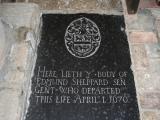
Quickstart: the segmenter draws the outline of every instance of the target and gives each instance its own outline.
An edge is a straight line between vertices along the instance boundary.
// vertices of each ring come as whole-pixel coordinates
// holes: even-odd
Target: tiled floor
[[[160,9],[155,9],[151,8],[153,9],[141,9],[137,14],[133,15],[129,15],[125,12],[126,23],[127,27],[127,31],[129,39],[132,61],[132,68],[134,72],[136,85],[137,92],[137,96],[139,101],[139,106],[141,114],[141,119],[144,120],[160,120],[160,75],[160,50],[159,35],[160,31],[158,26],[160,25],[160,14],[154,14],[160,12]],[[144,6],[149,3],[146,3],[142,5]],[[149,4],[149,5],[153,7],[153,5]]]
[[[156,0],[141,0],[140,5],[139,7],[142,8],[155,8],[156,6],[156,8],[160,7],[156,4]]]

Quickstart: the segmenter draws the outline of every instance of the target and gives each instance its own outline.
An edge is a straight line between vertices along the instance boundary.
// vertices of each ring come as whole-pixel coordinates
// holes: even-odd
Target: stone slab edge
[[[126,24],[126,31],[125,31],[127,35],[129,46],[131,58],[131,69],[133,72],[134,77],[135,75],[135,71],[133,63],[135,63],[133,61],[133,59],[134,61],[133,56],[131,52],[132,50],[132,46],[130,42],[129,33],[128,25]],[[136,80],[136,78],[134,78],[136,88],[135,86],[136,89],[137,97],[137,99],[138,105],[140,117],[140,120],[142,120],[142,109],[140,103],[140,96],[139,96],[137,87],[138,85],[136,84],[138,84]],[[124,16],[125,20],[125,24],[126,22],[127,24],[127,18],[126,18],[128,14],[127,11],[127,6],[125,0],[120,0],[122,1],[123,11]]]

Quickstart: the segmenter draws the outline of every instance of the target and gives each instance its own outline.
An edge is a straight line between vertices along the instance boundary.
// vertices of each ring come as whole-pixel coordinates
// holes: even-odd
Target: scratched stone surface
[[[129,47],[125,29],[124,16],[89,14],[80,13],[82,14],[43,14],[42,19],[43,23],[40,43],[38,47],[38,53],[37,60],[32,80],[31,93],[29,100],[29,106],[24,120],[139,120],[139,113],[135,88],[134,77],[131,68],[131,63]],[[85,56],[86,52],[88,56]]]

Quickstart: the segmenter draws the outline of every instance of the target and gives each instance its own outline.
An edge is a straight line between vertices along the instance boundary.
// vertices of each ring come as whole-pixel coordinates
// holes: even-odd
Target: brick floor
[[[156,0],[141,0],[140,5],[139,7],[142,8],[158,8],[160,7],[156,4]]]
[[[160,86],[159,88],[160,82],[160,42],[160,26],[159,28],[160,22],[160,9],[145,9],[143,8],[146,7],[151,7],[155,6],[155,3],[153,3],[153,0],[145,0],[143,4],[141,1],[140,7],[142,7],[143,9],[142,9],[135,15],[129,15],[125,13],[126,22],[127,26],[127,30],[129,37],[129,41],[131,50],[133,69],[135,77],[136,86],[139,104],[140,111],[141,115],[141,120],[160,120]]]
[[[153,43],[157,43],[158,42],[156,34],[153,32],[141,32],[143,31],[138,32],[134,31],[136,32],[130,32],[129,36],[130,40],[131,43],[136,44]]]

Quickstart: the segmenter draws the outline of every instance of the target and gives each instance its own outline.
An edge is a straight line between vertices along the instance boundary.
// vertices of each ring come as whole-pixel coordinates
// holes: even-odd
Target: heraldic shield
[[[65,44],[68,51],[74,56],[80,58],[84,58],[89,57],[95,54],[99,47],[100,46],[101,38],[100,32],[98,26],[92,21],[87,18],[83,17],[78,19],[77,19],[71,22],[67,28],[66,31],[64,39],[65,39]]]

